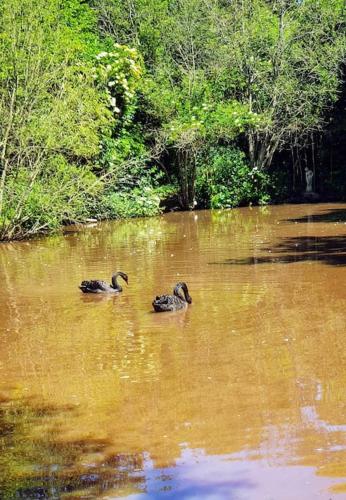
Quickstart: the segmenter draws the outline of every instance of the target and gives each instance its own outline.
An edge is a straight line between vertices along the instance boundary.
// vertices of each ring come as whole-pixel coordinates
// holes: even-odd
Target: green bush
[[[162,185],[162,179],[164,174],[155,167],[148,167],[145,148],[139,141],[135,145],[129,141],[129,151],[127,157],[123,150],[119,156],[117,164],[112,178],[106,180],[103,192],[96,204],[90,207],[90,213],[99,219],[108,219],[132,217],[153,216],[162,212],[162,202],[167,198],[176,193],[177,187],[170,185]],[[108,152],[115,155],[120,150],[110,147]],[[135,150],[137,147],[137,153],[136,158],[132,156]]]
[[[246,160],[245,154],[239,150],[231,147],[220,146],[211,148],[200,157],[197,171],[196,196],[198,205],[206,207],[217,208],[229,208],[252,203],[257,204],[264,204],[268,203],[270,198],[268,194],[269,184],[269,176],[256,168],[251,168]]]
[[[160,213],[160,198],[153,188],[148,187],[143,190],[136,188],[128,192],[123,192],[119,191],[108,194],[103,197],[102,215],[112,219],[117,218],[126,218],[156,215]]]
[[[157,187],[147,185],[142,188],[138,187],[125,191],[106,191],[99,201],[96,211],[94,215],[99,218],[107,219],[128,218],[150,216],[154,216],[159,214],[163,211],[162,202],[176,191],[175,187],[169,185]]]
[[[0,239],[19,239],[28,237],[35,234],[57,230],[64,223],[82,221],[88,217],[88,204],[85,199],[94,200],[102,190],[102,184],[88,168],[69,164],[63,157],[59,156],[47,162],[44,170],[37,175],[25,168],[20,169],[8,177],[4,194],[4,205],[2,215],[0,219]]]

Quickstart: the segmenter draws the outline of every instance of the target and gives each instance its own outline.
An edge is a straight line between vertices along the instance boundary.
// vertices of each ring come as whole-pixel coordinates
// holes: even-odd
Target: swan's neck
[[[181,289],[182,291],[182,285],[178,284],[174,289],[174,295],[178,298],[183,302],[187,301],[186,300],[186,299],[182,294]]]
[[[117,277],[120,275],[117,273],[112,276],[112,286],[115,290],[122,291],[122,287],[118,284],[117,279]]]
[[[178,297],[181,301],[186,302],[190,304],[192,301],[192,300],[188,292],[188,291],[187,287],[185,283],[178,283],[174,289],[174,295]],[[182,296],[181,291],[182,290],[184,294],[184,297]]]

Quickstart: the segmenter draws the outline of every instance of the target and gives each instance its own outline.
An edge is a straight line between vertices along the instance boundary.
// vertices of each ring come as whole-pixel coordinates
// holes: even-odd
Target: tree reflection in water
[[[143,491],[145,484],[145,478],[143,472],[143,454],[109,454],[107,440],[87,439],[67,441],[61,438],[58,423],[60,415],[75,411],[73,407],[54,408],[51,406],[39,405],[37,401],[22,399],[11,400],[3,398],[0,403],[0,497],[4,499],[22,498],[27,499],[69,497],[70,493],[81,494],[85,498],[94,498],[103,492],[111,490],[119,495]]]
[[[283,264],[310,261],[319,261],[325,264],[338,266],[342,266],[346,265],[346,236],[305,236],[303,237],[284,238],[282,242],[269,248],[267,247],[263,248],[263,252],[268,252],[266,256],[261,255],[238,259],[229,259],[223,262],[213,262],[212,264],[247,265],[268,264],[274,264],[276,263]]]

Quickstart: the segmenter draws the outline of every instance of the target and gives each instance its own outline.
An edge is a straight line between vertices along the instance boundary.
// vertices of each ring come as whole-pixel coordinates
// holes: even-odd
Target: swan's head
[[[112,287],[116,290],[120,292],[122,291],[122,287],[117,283],[117,278],[120,277],[128,284],[128,275],[122,272],[116,272],[112,277]]]
[[[128,275],[124,273],[121,273],[120,275],[124,280],[128,285]]]
[[[115,275],[121,277],[128,285],[128,276],[127,274],[120,271],[116,273],[117,274]]]

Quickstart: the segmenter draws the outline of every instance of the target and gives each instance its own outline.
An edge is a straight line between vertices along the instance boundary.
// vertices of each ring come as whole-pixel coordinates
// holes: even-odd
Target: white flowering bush
[[[121,119],[124,125],[130,123],[136,108],[136,90],[142,74],[142,68],[141,61],[135,48],[130,48],[124,45],[115,44],[112,51],[107,52],[102,50],[96,57],[96,61],[94,77],[98,86],[102,87],[105,93],[110,108],[115,118]]]

